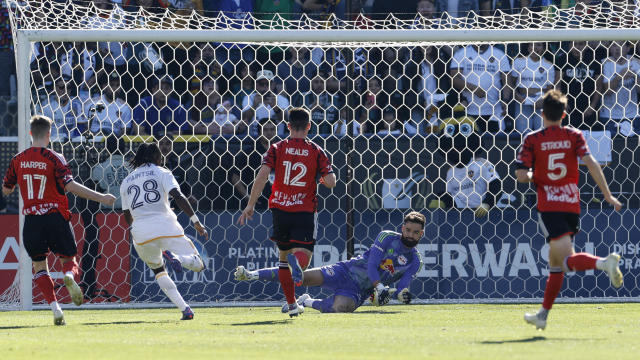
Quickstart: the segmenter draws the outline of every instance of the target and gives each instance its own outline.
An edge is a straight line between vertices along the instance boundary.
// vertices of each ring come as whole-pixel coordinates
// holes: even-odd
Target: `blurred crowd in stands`
[[[640,72],[639,47],[630,42],[594,42],[577,41],[562,43],[532,43],[503,45],[431,46],[368,48],[290,48],[220,43],[121,43],[117,42],[79,43],[35,43],[31,60],[34,111],[50,116],[56,123],[53,140],[65,141],[87,133],[106,135],[164,135],[257,136],[260,124],[268,120],[275,122],[278,136],[285,136],[287,112],[291,106],[306,106],[312,111],[313,125],[312,134],[342,136],[350,129],[354,134],[409,135],[438,133],[441,119],[461,116],[472,118],[481,133],[520,135],[541,126],[540,97],[547,89],[558,88],[568,93],[570,99],[568,123],[578,128],[594,130],[608,129],[614,135],[632,136],[639,132],[638,89]],[[362,27],[368,27],[367,19],[385,19],[390,12],[403,19],[416,19],[414,27],[436,26],[437,20],[426,22],[420,20],[470,16],[474,14],[490,15],[498,11],[511,14],[540,10],[551,4],[550,0],[366,0],[93,0],[93,6],[109,12],[88,14],[81,21],[89,28],[116,28],[125,26],[122,12],[143,10],[149,13],[137,21],[147,21],[169,9],[184,16],[195,12],[204,17],[227,16],[243,20],[250,14],[259,19],[298,19],[302,16],[322,20],[334,15],[340,18],[361,20]],[[0,75],[0,96],[8,96],[16,88],[10,81],[15,68],[7,6],[4,0],[0,18],[0,68],[14,70]],[[555,5],[561,8],[592,5],[600,2],[563,0]],[[87,1],[76,1],[83,5],[92,5]]]

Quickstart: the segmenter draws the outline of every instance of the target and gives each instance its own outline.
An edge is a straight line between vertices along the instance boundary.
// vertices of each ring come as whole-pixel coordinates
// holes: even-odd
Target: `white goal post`
[[[119,29],[83,29],[77,19],[61,21],[62,25],[26,19],[25,5],[9,0],[9,3],[21,10],[12,14],[16,55],[18,90],[18,152],[30,145],[29,119],[33,111],[31,81],[32,71],[30,67],[33,44],[39,42],[100,42],[104,41],[130,43],[148,42],[219,43],[234,43],[256,45],[275,45],[295,47],[307,46],[324,48],[337,47],[357,48],[429,45],[453,45],[491,43],[557,42],[564,41],[640,41],[640,29],[637,19],[632,22],[631,27],[623,26],[611,28],[601,27],[558,28],[554,23],[546,24],[546,28],[484,28],[480,27],[427,29],[413,27],[411,22],[404,23],[398,20],[379,29],[359,29],[347,21],[337,29],[324,28],[324,24],[309,24],[309,20],[293,24],[290,29],[208,28],[190,29],[171,28],[149,29],[131,27]],[[19,281],[20,307],[23,311],[32,309],[32,292],[31,263],[22,244],[19,259]],[[458,301],[500,301],[500,294],[490,294],[488,297],[473,298],[463,297]],[[530,301],[535,298],[513,294],[502,301]],[[618,297],[600,293],[597,301],[615,301]],[[638,294],[619,297],[626,300],[638,300]],[[447,302],[457,300],[444,296],[439,300]],[[584,299],[582,294],[572,298],[569,294],[569,300]],[[451,246],[448,251],[468,251]],[[76,20],[75,25],[65,29],[64,25]],[[25,217],[20,214],[20,229]],[[139,304],[131,303],[117,306],[134,306]],[[213,298],[201,302],[212,303]],[[471,291],[465,286],[464,294]],[[356,164],[351,169],[358,171]],[[474,226],[464,223],[465,227]],[[223,302],[230,299],[223,297]],[[168,12],[162,16],[170,16]]]

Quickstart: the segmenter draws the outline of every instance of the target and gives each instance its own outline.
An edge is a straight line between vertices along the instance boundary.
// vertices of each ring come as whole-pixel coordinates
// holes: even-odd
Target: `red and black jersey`
[[[528,169],[533,168],[533,180],[537,190],[538,200],[537,209],[543,212],[565,212],[580,213],[580,201],[578,185],[579,176],[578,165],[579,159],[590,153],[588,146],[581,131],[570,127],[551,126],[531,133],[526,136],[519,151],[516,162],[519,169]]]
[[[263,158],[262,164],[268,166],[276,172],[269,201],[269,208],[275,208],[290,212],[315,212],[317,205],[317,178],[333,172],[330,161],[324,151],[317,145],[307,139],[294,138],[281,141],[270,146]]]
[[[3,186],[12,189],[18,184],[24,205],[23,210],[23,215],[41,215],[56,211],[61,213],[66,220],[70,219],[70,213],[67,199],[64,189],[67,184],[73,180],[71,170],[62,155],[47,148],[37,147],[31,147],[13,157],[4,178]]]

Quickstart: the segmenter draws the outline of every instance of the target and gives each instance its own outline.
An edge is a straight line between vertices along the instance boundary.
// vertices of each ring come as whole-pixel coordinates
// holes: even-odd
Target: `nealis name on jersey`
[[[154,171],[142,171],[140,172],[135,174],[131,174],[126,180],[127,182],[131,182],[142,177],[152,176],[156,175]]]
[[[20,167],[24,169],[39,169],[46,170],[48,165],[44,162],[30,161],[21,161],[20,163]]]
[[[541,149],[542,151],[546,151],[560,149],[570,149],[571,147],[571,143],[568,139],[563,141],[558,141],[542,142],[541,145]]]
[[[286,147],[285,152],[286,154],[291,155],[304,156],[308,156],[309,154],[309,150],[307,149],[288,148],[287,149]]]
[[[561,186],[545,185],[544,189],[546,196],[547,201],[551,202],[578,203],[579,201],[579,190],[576,184],[568,184]]]

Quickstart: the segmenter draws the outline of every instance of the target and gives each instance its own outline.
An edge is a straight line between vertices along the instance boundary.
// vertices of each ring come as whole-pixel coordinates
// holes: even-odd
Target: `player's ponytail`
[[[138,148],[134,158],[130,160],[130,166],[134,169],[139,167],[145,164],[151,163],[152,164],[156,164],[157,160],[161,155],[159,147],[154,143],[142,143]]]

